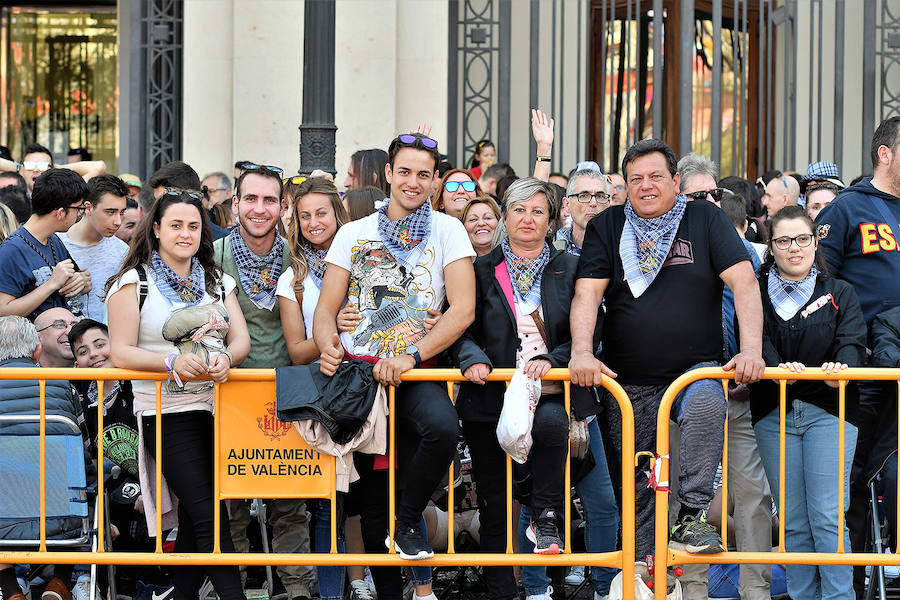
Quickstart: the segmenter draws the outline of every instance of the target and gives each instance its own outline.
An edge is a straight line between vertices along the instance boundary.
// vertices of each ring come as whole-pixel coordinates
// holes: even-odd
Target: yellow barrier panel
[[[656,563],[654,593],[656,600],[666,600],[667,567],[685,564],[791,564],[900,566],[900,554],[845,553],[843,545],[844,508],[844,461],[839,459],[838,482],[839,513],[837,517],[839,532],[837,553],[787,552],[784,545],[785,531],[785,518],[779,518],[779,550],[772,552],[724,552],[716,554],[694,554],[668,547],[669,540],[668,507],[669,495],[667,491],[657,490],[655,496],[655,557]],[[898,403],[900,403],[900,369],[876,368],[849,368],[837,374],[826,374],[819,368],[807,368],[802,374],[779,368],[766,368],[763,379],[778,380],[780,393],[779,406],[780,419],[779,442],[779,492],[778,505],[779,515],[785,515],[785,451],[787,396],[786,380],[839,380],[839,423],[838,456],[844,457],[845,388],[848,381],[898,381]],[[678,393],[690,384],[703,379],[721,379],[727,391],[727,383],[734,378],[734,373],[717,368],[699,368],[681,375],[668,387],[660,403],[657,421],[657,453],[659,457],[661,473],[669,473],[669,433],[671,408]],[[722,522],[727,521],[727,470],[723,467],[722,490],[723,501]],[[727,465],[727,442],[723,454],[723,465]],[[900,514],[900,495],[898,495],[898,514]],[[898,494],[900,494],[900,479],[898,479]]]
[[[33,379],[40,375],[41,447],[41,544],[38,551],[0,551],[0,563],[19,563],[157,565],[288,565],[292,564],[327,565],[410,566],[396,554],[336,554],[334,485],[326,492],[320,483],[333,481],[334,458],[322,456],[302,464],[320,466],[322,473],[286,492],[267,478],[271,475],[268,469],[249,485],[228,475],[228,467],[244,463],[229,458],[230,451],[238,447],[251,447],[244,435],[272,437],[265,432],[285,430],[270,412],[270,405],[274,400],[274,369],[234,369],[227,383],[214,385],[216,407],[214,516],[218,524],[220,498],[239,497],[291,497],[299,491],[303,497],[326,497],[332,499],[332,545],[330,554],[220,553],[219,526],[214,526],[214,551],[209,553],[172,554],[162,552],[160,486],[156,491],[157,528],[155,552],[126,553],[105,551],[102,542],[97,552],[46,552],[46,514],[44,480],[45,380],[96,380],[101,394],[103,381],[130,380],[156,381],[156,454],[161,450],[161,386],[168,374],[114,369],[2,368],[0,379]],[[573,554],[570,549],[569,496],[570,482],[567,467],[565,479],[566,516],[565,535],[567,541],[566,552],[557,556],[512,554],[512,515],[508,521],[506,553],[454,553],[452,517],[448,529],[448,552],[417,563],[434,566],[575,565],[602,566],[622,569],[625,582],[634,580],[634,420],[631,404],[621,387],[614,380],[604,379],[604,386],[616,400],[622,413],[622,503],[621,516],[622,550],[597,554]],[[402,381],[445,381],[449,383],[465,380],[457,369],[416,369],[403,374]],[[393,418],[394,388],[389,389],[390,406],[390,478],[393,485],[395,458]],[[568,408],[570,391],[568,369],[552,369],[543,379],[565,382],[565,401]],[[487,378],[492,381],[509,381],[514,369],[496,369]],[[294,448],[306,447],[292,428],[281,436]],[[508,498],[512,499],[512,470],[509,458],[507,464]],[[633,586],[625,585],[624,600],[633,600]],[[103,411],[98,411],[98,431],[103,432]],[[389,501],[392,516],[395,502],[392,484]],[[157,455],[156,476],[161,479],[161,461]],[[98,513],[100,532],[105,516],[101,509]],[[448,502],[453,506],[453,487],[451,483]],[[452,464],[449,470],[450,482],[454,481]],[[101,435],[97,450],[102,453]],[[392,532],[394,519],[389,517]]]

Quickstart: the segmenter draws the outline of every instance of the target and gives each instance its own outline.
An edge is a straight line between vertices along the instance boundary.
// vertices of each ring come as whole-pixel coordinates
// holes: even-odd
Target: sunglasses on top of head
[[[444,185],[445,190],[450,193],[453,193],[459,190],[460,186],[466,192],[474,192],[477,185],[475,181],[455,181],[451,182],[446,182]]]
[[[404,145],[414,145],[418,140],[425,147],[429,149],[433,149],[437,148],[437,141],[429,137],[422,135],[405,134],[398,137],[399,141]]]
[[[283,169],[279,167],[270,165],[262,165],[250,162],[245,162],[242,167],[245,171],[264,170],[270,171],[276,173],[280,177],[283,173]]]

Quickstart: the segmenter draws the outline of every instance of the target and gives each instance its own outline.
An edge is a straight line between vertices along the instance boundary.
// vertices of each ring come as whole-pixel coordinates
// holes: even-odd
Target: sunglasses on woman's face
[[[473,181],[454,181],[452,182],[446,182],[444,185],[445,190],[450,193],[453,193],[458,191],[460,187],[466,192],[475,192],[477,183]]]

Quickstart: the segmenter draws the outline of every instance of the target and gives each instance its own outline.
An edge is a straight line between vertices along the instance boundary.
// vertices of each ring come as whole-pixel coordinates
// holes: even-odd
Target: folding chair
[[[893,450],[885,459],[881,467],[867,482],[867,486],[869,494],[869,516],[867,541],[868,551],[880,554],[885,553],[886,549],[885,543],[891,538],[887,511],[878,490],[882,474],[897,451]],[[889,590],[884,565],[874,565],[867,568],[868,574],[865,593],[865,600],[874,600],[877,594],[878,600],[887,600]]]
[[[91,522],[83,440],[79,427],[72,419],[59,415],[46,415],[47,431],[45,442],[46,545],[48,549],[82,549],[97,551],[97,513],[96,509]],[[3,533],[0,548],[37,548],[40,544],[40,434],[3,433],[0,429],[0,529]],[[0,424],[39,423],[40,415],[0,415]],[[91,600],[95,600],[96,564],[91,565]],[[114,590],[114,571],[110,569],[111,590]],[[50,424],[59,424],[61,428],[51,428]],[[107,540],[111,539],[107,523]],[[50,429],[63,429],[64,433]]]

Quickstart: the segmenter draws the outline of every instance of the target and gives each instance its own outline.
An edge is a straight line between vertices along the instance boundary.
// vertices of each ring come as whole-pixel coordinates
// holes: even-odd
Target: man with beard
[[[232,199],[232,210],[238,217],[239,226],[232,229],[228,235],[214,242],[214,256],[224,271],[241,284],[236,287],[237,298],[246,321],[251,340],[251,352],[240,366],[247,368],[272,368],[291,365],[281,325],[279,306],[275,295],[278,278],[290,262],[287,244],[275,229],[286,207],[282,198],[282,181],[279,171],[263,166],[243,172],[237,181],[235,195]],[[305,501],[301,499],[275,499],[268,501],[270,523],[273,528],[273,551],[283,553],[310,552],[308,522]],[[314,576],[314,568],[307,566],[277,566],[277,572],[291,599],[308,598],[312,596],[310,589]],[[250,546],[246,531],[250,521],[249,503],[243,501],[230,503],[231,533],[237,552],[247,552]],[[241,577],[247,577],[243,568]]]

